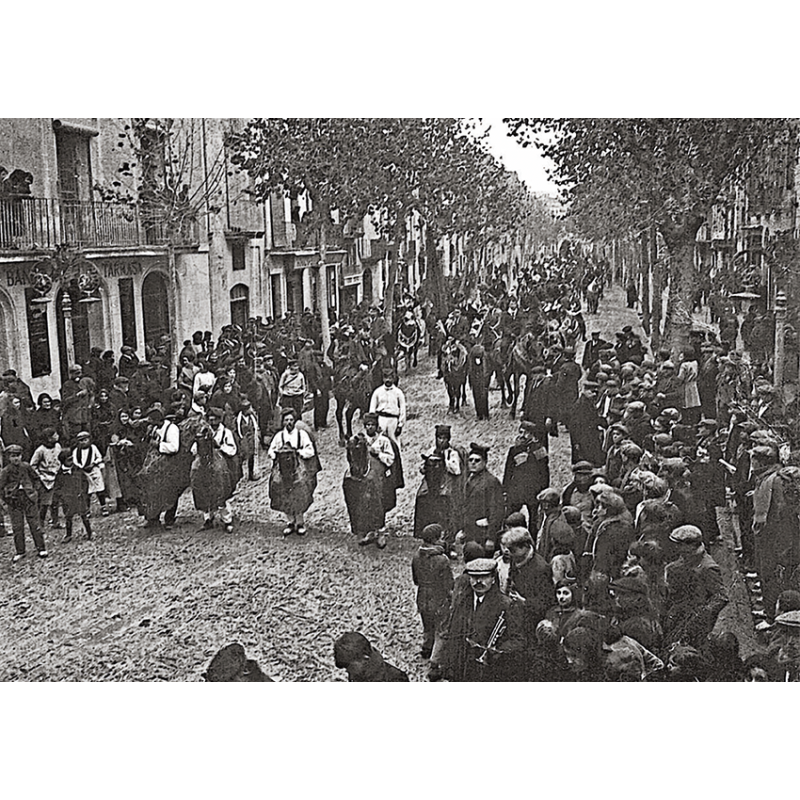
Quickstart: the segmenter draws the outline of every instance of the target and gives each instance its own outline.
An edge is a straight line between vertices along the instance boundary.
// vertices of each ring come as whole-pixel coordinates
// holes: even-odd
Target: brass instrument
[[[484,667],[488,664],[488,657],[490,652],[498,652],[494,647],[507,629],[507,625],[505,617],[505,611],[501,611],[485,646],[468,637],[467,643],[482,650],[482,654],[475,660]]]

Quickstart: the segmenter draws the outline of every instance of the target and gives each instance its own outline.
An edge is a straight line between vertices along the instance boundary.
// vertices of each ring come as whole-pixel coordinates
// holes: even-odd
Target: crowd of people
[[[453,442],[451,425],[437,424],[415,496],[414,535],[422,541],[411,567],[423,629],[422,656],[430,661],[430,680],[719,680],[797,678],[799,672],[800,476],[792,448],[793,410],[771,382],[771,353],[752,332],[764,315],[733,329],[730,303],[715,303],[719,334],[709,326],[694,331],[682,353],[650,349],[630,325],[613,334],[587,328],[584,312],[593,318],[612,275],[606,263],[558,257],[534,263],[520,274],[513,294],[500,278],[459,297],[442,315],[409,293],[398,294],[394,316],[399,326],[389,331],[380,309],[363,304],[332,324],[330,348],[324,353],[318,316],[311,313],[223,328],[218,339],[198,330],[178,353],[176,372],[166,338],[148,349],[143,362],[130,346],[115,354],[94,349],[86,363],[73,365],[57,399],[44,394],[36,399],[12,369],[3,374],[0,410],[4,465],[0,475],[0,507],[10,518],[17,562],[26,554],[26,524],[40,558],[48,557],[44,527],[65,528],[64,543],[73,542],[75,516],[81,518],[85,538],[92,538],[91,509],[93,495],[102,515],[135,508],[148,528],[174,527],[179,499],[188,488],[205,527],[234,531],[233,495],[240,480],[260,479],[258,451],[264,449],[270,461],[270,507],[286,516],[284,536],[303,536],[321,468],[315,433],[328,426],[331,394],[348,465],[342,482],[352,530],[362,546],[386,547],[385,518],[404,483],[400,442],[407,415],[406,396],[398,384],[399,341],[427,340],[445,383],[463,373],[462,395],[468,382],[479,419],[488,419],[488,387],[495,378],[513,419],[518,400],[522,417],[501,477],[488,471],[488,446]],[[771,639],[766,653],[742,662],[734,633],[713,631],[730,597],[710,549],[721,541],[716,512],[730,502],[736,513],[741,570],[760,581],[760,630]],[[371,645],[354,634],[337,646],[336,662],[355,680],[384,680],[388,667]],[[549,461],[552,438],[569,436],[573,479],[565,486],[551,486]],[[348,665],[367,659],[381,668],[351,672]],[[359,411],[364,430],[353,435],[352,417]],[[637,302],[630,282],[626,287],[628,306]],[[453,564],[460,560],[464,571],[454,579]],[[302,418],[312,408],[313,425]]]

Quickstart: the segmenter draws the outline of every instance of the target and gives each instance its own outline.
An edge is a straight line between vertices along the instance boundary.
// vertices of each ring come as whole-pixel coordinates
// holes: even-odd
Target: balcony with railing
[[[73,201],[23,196],[13,197],[0,197],[0,251],[50,250],[61,244],[84,248],[99,248],[173,245],[178,246],[196,246],[199,242],[198,221],[187,217],[176,219],[166,215],[160,210],[130,204],[95,201]]]

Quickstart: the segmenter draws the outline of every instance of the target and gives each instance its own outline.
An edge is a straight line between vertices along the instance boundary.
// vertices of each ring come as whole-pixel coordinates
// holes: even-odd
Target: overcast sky
[[[494,154],[501,159],[507,168],[518,173],[532,191],[556,195],[558,188],[547,179],[547,162],[535,147],[524,148],[506,134],[506,127],[502,121],[502,117],[488,117],[483,119],[491,126],[490,131],[489,144]]]

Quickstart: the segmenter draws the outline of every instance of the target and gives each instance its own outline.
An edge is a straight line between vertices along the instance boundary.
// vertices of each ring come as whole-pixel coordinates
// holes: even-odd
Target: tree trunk
[[[394,334],[394,317],[393,319],[394,308],[395,286],[399,268],[400,251],[401,245],[404,240],[405,228],[405,211],[400,211],[397,217],[394,234],[395,246],[394,251],[390,256],[386,290],[385,292],[384,313],[387,329]]]
[[[426,225],[426,240],[427,272],[426,277],[430,288],[434,314],[439,318],[443,315],[446,307],[445,300],[444,279],[436,245],[436,238],[432,225]]]
[[[650,325],[651,329],[651,346],[654,353],[660,347],[661,337],[661,327],[663,307],[663,270],[659,259],[658,250],[657,231],[651,227],[649,234],[649,262],[653,275],[651,304],[652,308]]]
[[[697,231],[702,223],[701,218],[699,222],[687,223],[667,232],[662,231],[670,257],[670,282],[664,339],[666,344],[675,355],[682,353],[689,343],[689,334],[692,324],[692,313],[696,279],[694,260],[695,242]]]
[[[331,343],[330,334],[327,269],[327,220],[329,216],[327,207],[320,207],[321,216],[320,225],[320,245],[319,249],[320,257],[317,273],[318,300],[320,308],[320,316],[322,335],[322,352],[327,353]]]
[[[651,307],[650,284],[650,252],[648,236],[648,230],[642,232],[640,240],[640,257],[639,261],[640,267],[641,295],[642,325],[645,332],[648,336],[651,336]]]

